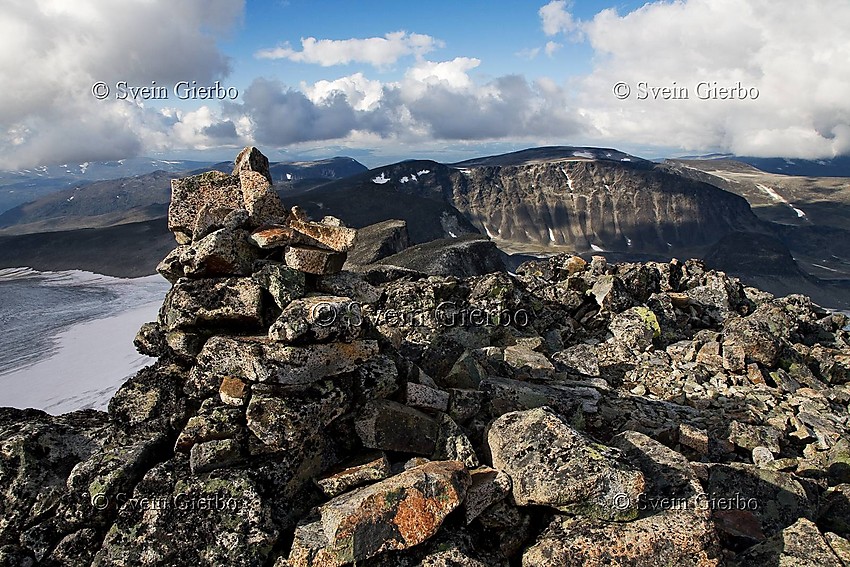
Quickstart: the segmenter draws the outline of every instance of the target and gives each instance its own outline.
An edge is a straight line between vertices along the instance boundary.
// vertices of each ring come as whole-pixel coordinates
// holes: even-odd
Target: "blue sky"
[[[124,0],[120,11],[104,0],[4,0],[0,12],[0,169],[145,155],[227,160],[244,145],[257,145],[274,160],[348,154],[372,165],[413,157],[454,160],[530,146],[562,144],[613,147],[645,157],[721,152],[762,156],[817,158],[850,154],[850,50],[845,23],[850,20],[850,1],[831,0],[802,4],[788,0],[660,0],[645,2],[594,2],[565,0],[407,3],[400,2],[308,0]],[[240,92],[235,101],[179,100],[170,89],[181,80],[207,85],[217,81]],[[168,89],[168,97],[116,97],[117,83],[143,87],[153,82]],[[97,97],[94,88],[102,83],[107,90]],[[715,88],[701,97],[704,84]]]

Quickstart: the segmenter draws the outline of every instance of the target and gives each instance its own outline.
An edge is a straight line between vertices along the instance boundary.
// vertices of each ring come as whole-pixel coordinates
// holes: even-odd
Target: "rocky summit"
[[[312,220],[297,208],[285,208],[269,183],[268,162],[256,148],[245,148],[230,175],[216,172],[174,181],[168,223],[178,243],[158,269],[173,284],[156,321],[142,326],[135,345],[158,361],[124,382],[105,412],[85,410],[55,417],[36,410],[0,409],[0,562],[4,565],[226,565],[287,567],[386,566],[593,566],[850,565],[850,335],[847,317],[820,309],[804,296],[775,297],[696,262],[618,264],[566,255],[526,262],[512,274],[480,260],[482,244],[453,246],[450,262],[436,245],[416,250],[416,262],[378,262],[408,246],[400,223],[355,231],[334,217]]]

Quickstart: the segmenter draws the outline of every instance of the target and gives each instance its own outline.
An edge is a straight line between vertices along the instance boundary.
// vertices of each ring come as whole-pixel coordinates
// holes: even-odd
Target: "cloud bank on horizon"
[[[568,1],[556,0],[529,9],[529,25],[510,58],[494,54],[494,46],[516,38],[493,29],[475,29],[475,21],[465,22],[465,29],[417,30],[414,21],[387,22],[382,34],[341,38],[282,34],[270,42],[251,31],[244,0],[128,0],[116,11],[107,0],[81,0],[71,5],[57,0],[7,0],[0,11],[0,168],[11,169],[47,164],[122,158],[146,153],[214,150],[252,144],[295,151],[323,144],[372,150],[376,155],[405,148],[420,155],[455,142],[471,150],[493,141],[530,145],[563,143],[650,148],[663,152],[728,152],[740,155],[819,158],[850,154],[850,43],[845,23],[850,21],[850,2],[834,0],[803,4],[772,0],[706,0],[654,1],[620,14],[615,7],[580,15]],[[200,86],[241,80],[238,97],[180,97],[174,87],[181,80]],[[98,98],[92,86],[100,81],[109,87],[109,95]],[[147,93],[120,91],[118,83],[150,89]],[[471,52],[442,55],[456,44]],[[544,73],[532,63],[549,60]],[[320,13],[325,2],[312,2],[312,9]],[[577,54],[584,58],[584,67],[573,65]],[[277,64],[287,64],[286,72],[274,73]],[[293,69],[304,73],[293,81]]]

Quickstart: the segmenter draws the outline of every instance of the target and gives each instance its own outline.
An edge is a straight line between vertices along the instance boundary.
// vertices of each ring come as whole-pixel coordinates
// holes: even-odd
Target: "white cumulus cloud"
[[[582,27],[596,55],[597,65],[589,76],[582,78],[579,106],[594,128],[605,133],[606,139],[661,146],[677,145],[689,150],[721,150],[743,155],[812,157],[829,157],[850,152],[850,44],[847,40],[846,22],[850,21],[850,3],[843,0],[823,0],[815,4],[794,4],[793,8],[771,0],[689,0],[672,3],[655,1],[623,16],[612,10],[602,11]],[[701,82],[710,87],[736,87],[739,82],[746,88],[758,89],[758,99],[736,100],[700,99],[700,94],[712,94],[706,87],[696,91]],[[644,101],[637,98],[640,82],[649,87],[686,87],[687,97],[667,101],[650,93]],[[612,86],[621,80],[633,89],[630,97],[622,101],[613,96]]]
[[[120,80],[132,85],[172,85],[181,79],[206,84],[227,75],[231,65],[216,47],[216,38],[238,22],[245,6],[242,0],[187,0],[175,3],[167,0],[125,0],[118,10],[110,0],[78,0],[72,3],[56,0],[4,0],[0,12],[0,127],[0,167],[9,168],[42,164],[127,157],[154,145],[170,143],[163,133],[173,126],[173,119],[127,100],[96,100],[91,91],[94,81],[102,81],[113,88]]]
[[[579,22],[574,19],[572,15],[568,10],[568,3],[564,0],[554,0],[539,9],[538,13],[541,19],[542,27],[545,34],[551,36],[562,34],[568,35],[580,30]]]
[[[343,40],[321,39],[310,37],[301,39],[301,50],[297,51],[288,45],[258,51],[255,56],[262,59],[286,59],[297,62],[310,63],[325,66],[343,65],[353,63],[364,63],[379,67],[385,67],[393,64],[403,57],[411,55],[420,57],[444,45],[443,42],[428,35],[398,31],[380,37],[341,39]]]

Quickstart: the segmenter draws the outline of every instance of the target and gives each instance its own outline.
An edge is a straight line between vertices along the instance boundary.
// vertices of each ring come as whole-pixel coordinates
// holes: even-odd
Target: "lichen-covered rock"
[[[454,421],[451,417],[444,413],[440,413],[438,417],[439,431],[435,450],[432,458],[435,460],[455,460],[463,462],[469,468],[473,468],[479,466],[479,460],[468,437],[463,431]]]
[[[325,249],[302,245],[292,245],[287,247],[284,256],[286,264],[295,269],[306,273],[318,275],[329,275],[341,271],[346,259],[346,252],[336,252]]]
[[[139,353],[147,356],[156,357],[164,356],[167,352],[167,345],[165,340],[165,336],[160,325],[156,322],[150,322],[142,325],[134,340],[134,345]]]
[[[274,522],[270,503],[263,495],[264,489],[243,469],[221,469],[210,475],[193,476],[189,474],[187,457],[179,457],[162,463],[150,470],[127,498],[115,522],[108,531],[93,564],[98,566],[117,565],[220,565],[257,566],[265,562],[280,533]]]
[[[191,446],[190,455],[190,467],[193,474],[199,474],[226,467],[236,464],[243,460],[242,453],[239,443],[233,439],[216,439],[195,444]]]
[[[449,393],[442,390],[425,385],[419,384],[412,382],[408,382],[406,386],[406,393],[405,397],[406,405],[416,408],[443,412],[447,411],[449,402]]]
[[[305,276],[303,272],[296,270],[278,262],[264,262],[253,274],[253,279],[270,294],[280,309],[286,308],[291,301],[303,297],[306,292]]]
[[[533,545],[522,553],[522,567],[548,567],[554,565],[566,567],[599,567],[614,566],[645,567],[666,566],[697,567],[718,567],[725,564],[716,545],[716,536],[709,521],[694,522],[691,517],[671,513],[651,516],[624,523],[601,522],[580,517],[557,516]]]
[[[323,292],[339,296],[349,297],[362,304],[375,304],[381,297],[382,293],[380,289],[367,282],[361,274],[348,271],[342,271],[337,273],[320,277],[316,284],[317,290]]]
[[[487,441],[492,457],[492,467],[505,471],[513,480],[512,495],[517,505],[544,505],[566,512],[607,520],[630,520],[637,516],[638,497],[644,491],[645,483],[644,476],[621,458],[617,450],[595,443],[568,425],[564,419],[547,408],[508,413],[495,420],[487,432]]]
[[[611,275],[605,275],[598,278],[593,285],[590,292],[596,300],[597,304],[603,309],[613,312],[619,312],[624,310],[631,306],[634,302],[623,282],[619,277]]]
[[[554,377],[555,369],[551,361],[543,354],[521,345],[513,345],[505,348],[504,353],[504,361],[515,370],[515,376],[520,379],[541,380],[547,380]]]
[[[369,448],[431,456],[435,452],[439,431],[439,425],[434,419],[420,411],[389,400],[375,400],[367,403],[358,415],[355,424],[356,431],[364,446]]]
[[[319,507],[317,519],[298,526],[289,559],[290,567],[336,567],[362,561],[388,551],[408,549],[425,541],[436,533],[446,516],[461,504],[470,482],[469,473],[461,463],[454,461],[426,463],[374,484],[339,496]]]
[[[402,220],[389,220],[360,228],[354,246],[349,253],[347,262],[352,265],[367,265],[399,252],[410,246],[410,242],[407,229],[407,223]]]
[[[196,219],[192,237],[193,242],[198,242],[211,233],[224,228],[231,230],[243,229],[248,225],[249,219],[249,212],[243,209],[233,209],[217,207],[213,204],[204,204],[199,211]]]
[[[280,200],[279,196],[274,190],[269,179],[260,172],[242,169],[238,173],[244,208],[248,211],[252,226],[259,226],[284,221],[288,214]]]
[[[840,560],[814,524],[809,519],[801,518],[793,524],[787,527],[768,540],[750,548],[735,558],[734,564],[743,567],[753,565],[768,565],[780,567],[843,567],[844,563]]]
[[[466,524],[469,524],[483,513],[489,507],[507,497],[511,490],[511,479],[506,473],[484,466],[470,471],[471,481],[464,503],[464,516]]]
[[[556,366],[556,370],[561,370],[569,372],[575,372],[589,376],[600,376],[599,363],[595,348],[591,345],[583,344],[578,344],[557,352],[552,355],[552,359]]]
[[[55,417],[38,410],[22,410],[10,408],[0,408],[0,508],[0,541],[4,546],[14,542],[22,545],[21,536],[26,530],[54,515],[67,490],[66,481],[74,467],[98,454],[104,442],[102,431],[107,425],[107,416],[102,412],[86,410]],[[41,556],[54,541],[39,549],[33,549],[11,553],[23,557],[35,551]]]
[[[315,384],[303,392],[260,393],[256,391],[252,395],[245,414],[248,429],[265,445],[274,450],[288,451],[293,455],[299,455],[308,448],[310,439],[320,435],[329,424],[349,409],[350,397],[346,392],[329,382],[323,382]]]
[[[638,306],[617,314],[612,318],[609,328],[617,341],[634,350],[645,351],[652,345],[653,340],[661,336],[661,330],[657,319],[654,313],[646,307]]]
[[[215,381],[215,388],[219,388],[221,376],[230,376],[240,378],[250,382],[275,383],[286,385],[308,384],[335,375],[355,370],[359,365],[375,357],[379,353],[376,341],[362,340],[346,343],[333,343],[302,346],[291,346],[272,341],[265,337],[248,337],[219,335],[208,340],[198,358],[198,362],[191,372],[193,381],[208,382]]]
[[[258,250],[248,242],[248,233],[243,230],[234,230],[226,228],[222,228],[209,234],[193,244],[182,259],[184,275],[194,278],[228,276],[244,276],[251,275],[253,264],[258,258]]]
[[[192,416],[187,422],[177,439],[174,451],[187,452],[196,444],[212,440],[231,439],[236,437],[243,426],[240,422],[241,413],[238,409],[226,406],[215,405],[215,398],[209,398],[202,406],[197,415]]]
[[[196,220],[201,209],[205,205],[221,208],[237,209],[244,208],[238,177],[215,171],[211,171],[197,176],[172,180],[171,185],[172,197],[170,203],[168,217],[168,229],[175,234],[179,244],[189,244],[196,224]]]
[[[824,494],[817,522],[819,527],[824,530],[833,532],[845,538],[850,538],[850,484],[843,484],[832,487]]]
[[[767,537],[772,536],[799,518],[814,519],[818,503],[810,501],[809,493],[801,480],[788,473],[759,468],[753,465],[744,463],[714,464],[710,470],[706,493],[709,496],[735,502],[743,502],[740,507],[749,510],[758,519],[760,528]]]
[[[379,481],[390,476],[390,465],[384,452],[369,453],[345,464],[316,480],[316,484],[326,496],[333,497],[363,485]]]
[[[159,315],[159,323],[168,330],[189,329],[204,327],[216,328],[227,327],[259,328],[262,323],[262,299],[261,288],[250,278],[222,278],[195,280],[184,278],[176,283],[167,294]]]
[[[269,339],[291,344],[300,344],[333,340],[350,342],[361,336],[365,328],[365,321],[360,304],[348,298],[326,295],[317,295],[291,301],[283,310],[281,314],[269,330]]]

